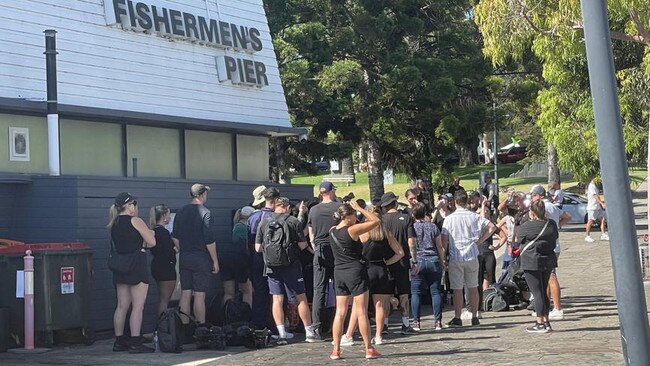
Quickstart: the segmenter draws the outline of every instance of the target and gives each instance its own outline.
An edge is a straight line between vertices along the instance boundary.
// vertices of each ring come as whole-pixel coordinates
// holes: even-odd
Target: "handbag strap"
[[[539,239],[546,229],[548,225],[550,220],[547,219],[545,224],[536,238],[526,245],[522,250],[520,254],[521,255],[533,244]]]

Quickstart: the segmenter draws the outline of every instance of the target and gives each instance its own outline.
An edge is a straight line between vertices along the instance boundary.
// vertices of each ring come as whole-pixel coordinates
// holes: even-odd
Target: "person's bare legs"
[[[340,342],[343,331],[344,324],[347,313],[349,295],[343,296],[336,295],[336,310],[332,326],[333,346],[333,352],[340,352]]]
[[[381,338],[384,326],[384,321],[386,317],[387,313],[388,299],[390,295],[372,295],[372,297],[375,307],[376,333],[375,338]]]
[[[556,310],[561,310],[561,301],[560,299],[561,295],[561,291],[558,279],[556,273],[551,273],[548,284],[548,296],[552,299],[554,308]]]
[[[283,307],[284,299],[284,295],[277,295],[273,294],[272,297],[272,315],[276,325],[284,325],[284,311]]]
[[[463,289],[453,289],[453,297],[455,318],[459,319],[461,318],[461,314],[463,303]]]
[[[131,303],[132,307],[130,318],[130,325],[131,337],[136,337],[140,336],[141,328],[143,317],[143,313],[145,301],[147,296],[148,288],[148,284],[142,283],[142,282],[136,285],[128,286],[132,301]]]
[[[593,220],[592,219],[588,219],[586,224],[585,226],[586,232],[586,236],[589,237],[591,233],[591,228],[593,224]]]
[[[310,327],[312,323],[311,317],[311,313],[307,299],[305,293],[296,296],[296,300],[298,303],[298,312],[301,320],[306,329],[307,328]]]
[[[409,294],[403,294],[399,296],[400,304],[399,304],[402,317],[407,318],[408,320],[410,313],[410,307]]]
[[[193,290],[182,290],[179,305],[181,313],[187,314],[190,315],[191,311],[190,312],[190,307],[192,295]],[[189,319],[186,315],[180,314],[181,320],[183,324],[189,324]]]
[[[198,324],[206,324],[206,306],[205,302],[206,294],[205,292],[200,292],[194,291],[194,315],[196,319]]]
[[[348,325],[347,330],[345,334],[347,338],[352,338],[357,328],[358,324],[358,315],[354,306],[352,306],[350,314],[350,319]]]
[[[116,284],[117,300],[117,305],[115,310],[113,319],[115,336],[118,337],[123,336],[126,318],[127,313],[132,301],[131,297],[130,286],[125,284]]]
[[[167,308],[172,295],[176,285],[176,281],[160,281],[156,284],[158,284],[159,295],[160,299],[159,298],[158,315],[164,312]]]
[[[243,297],[243,301],[247,303],[252,307],[252,302],[253,290],[252,285],[250,280],[247,280],[247,281],[238,285],[239,289],[242,293]]]
[[[364,344],[367,351],[371,347],[370,338],[370,328],[368,316],[367,311],[369,294],[368,290],[363,293],[354,297],[353,302],[353,309],[355,309],[358,321],[359,330],[363,339]]]
[[[228,280],[226,281],[222,281],[223,288],[224,292],[224,295],[222,300],[222,304],[226,304],[224,303],[229,300],[234,298],[235,294],[235,287],[236,285],[234,280]]]
[[[605,234],[606,232],[606,221],[604,217],[602,218],[601,219],[601,223],[600,227],[601,231],[601,234]]]
[[[479,301],[479,294],[477,286],[469,289],[470,299],[470,309],[473,317],[477,316]]]

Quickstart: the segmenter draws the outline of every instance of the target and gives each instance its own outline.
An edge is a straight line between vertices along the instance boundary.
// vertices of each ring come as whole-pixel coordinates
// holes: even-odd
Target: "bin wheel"
[[[82,333],[84,344],[88,346],[94,344],[95,340],[95,334],[93,329],[91,328],[82,328]]]

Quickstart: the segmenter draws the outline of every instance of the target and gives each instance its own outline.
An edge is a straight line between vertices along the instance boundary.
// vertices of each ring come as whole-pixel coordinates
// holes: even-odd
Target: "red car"
[[[525,158],[526,156],[526,147],[520,146],[514,146],[504,150],[500,150],[498,154],[498,161],[501,163],[515,163]]]

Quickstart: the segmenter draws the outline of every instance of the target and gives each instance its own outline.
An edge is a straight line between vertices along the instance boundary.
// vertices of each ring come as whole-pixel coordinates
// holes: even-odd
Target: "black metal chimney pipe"
[[[55,176],[60,176],[60,148],[59,129],[57,80],[56,63],[56,31],[51,29],[44,30],[46,51],[44,53],[46,57],[47,102],[48,147],[48,162],[50,175]]]
[[[45,37],[45,46],[46,50],[44,53],[46,56],[46,69],[47,91],[47,114],[58,114],[57,87],[56,56],[58,53],[56,50],[56,30],[49,29],[44,31]]]

